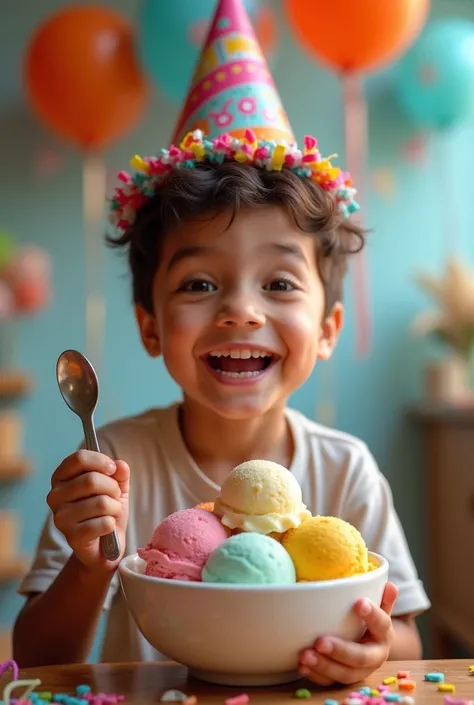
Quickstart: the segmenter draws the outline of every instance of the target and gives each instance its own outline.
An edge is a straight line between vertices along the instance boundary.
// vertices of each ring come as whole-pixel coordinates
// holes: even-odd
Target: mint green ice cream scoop
[[[266,535],[249,532],[243,532],[227,539],[213,551],[202,571],[202,582],[256,585],[261,584],[288,585],[296,582],[295,568],[290,556],[280,543]]]

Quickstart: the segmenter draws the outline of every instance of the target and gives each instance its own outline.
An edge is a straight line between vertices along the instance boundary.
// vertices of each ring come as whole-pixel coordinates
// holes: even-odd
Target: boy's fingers
[[[60,483],[71,479],[78,476],[86,471],[94,471],[103,473],[107,475],[112,475],[116,470],[116,463],[107,456],[101,453],[82,449],[63,460],[53,474],[51,483],[53,487]]]
[[[388,640],[392,627],[392,623],[390,613],[394,603],[387,603],[386,607],[387,611],[381,607],[377,607],[365,599],[358,604],[356,609],[358,613],[366,623],[367,630],[370,634],[373,641],[377,643],[384,643]]]
[[[325,638],[319,639],[315,642],[314,649],[319,660],[321,654],[329,657],[330,659],[353,669],[368,669],[378,666],[380,659],[379,652],[380,648],[378,644],[361,644],[344,640],[335,637],[330,639]]]
[[[130,487],[130,467],[126,462],[121,460],[117,460],[115,464],[116,464],[116,468],[115,472],[112,477],[119,485],[122,495],[128,495]]]
[[[324,687],[328,687],[334,684],[334,681],[328,678],[316,671],[309,668],[310,667],[302,666],[299,669],[299,673],[301,676],[310,680],[314,683],[320,686]]]
[[[382,598],[381,605],[381,609],[389,615],[391,615],[392,611],[398,595],[398,589],[395,584],[391,582],[387,582],[384,591]]]
[[[49,493],[47,497],[47,501],[48,505],[53,512],[57,511],[63,504],[73,503],[91,497],[101,495],[106,495],[119,500],[121,496],[120,486],[116,480],[99,472],[91,471],[74,478],[67,482],[62,482],[56,485]]]
[[[365,672],[349,667],[337,662],[330,658],[317,654],[317,661],[314,666],[303,666],[300,670],[300,674],[304,670],[308,670],[308,677],[316,683],[323,684],[321,679],[325,679],[329,683],[334,683],[351,684],[363,679]]]
[[[84,543],[92,542],[96,540],[100,537],[111,533],[116,527],[116,519],[111,516],[102,516],[74,525],[74,526],[69,533],[68,539],[72,547],[77,544],[83,548]]]
[[[94,519],[108,516],[116,518],[120,517],[122,510],[122,506],[120,502],[105,495],[101,495],[86,499],[80,502],[67,504],[57,512],[54,518],[55,524],[58,529],[66,534],[74,525]]]

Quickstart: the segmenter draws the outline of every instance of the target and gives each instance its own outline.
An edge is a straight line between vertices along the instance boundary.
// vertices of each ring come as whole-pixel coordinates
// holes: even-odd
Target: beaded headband
[[[302,179],[309,179],[333,196],[337,204],[339,211],[344,218],[359,210],[359,205],[354,199],[356,192],[349,174],[332,165],[330,159],[337,156],[322,157],[317,147],[317,140],[309,135],[304,138],[304,147],[301,151],[296,144],[278,143],[274,141],[258,140],[252,130],[247,130],[243,139],[234,138],[227,133],[210,140],[205,138],[201,130],[196,130],[185,135],[179,147],[173,145],[168,149],[161,149],[159,156],[142,158],[135,154],[130,163],[137,172],[132,176],[122,170],[117,176],[123,185],[116,187],[110,202],[109,220],[118,230],[125,231],[134,223],[138,211],[154,196],[171,171],[179,169],[193,169],[199,164],[220,164],[230,161],[246,164],[268,171],[290,170]]]

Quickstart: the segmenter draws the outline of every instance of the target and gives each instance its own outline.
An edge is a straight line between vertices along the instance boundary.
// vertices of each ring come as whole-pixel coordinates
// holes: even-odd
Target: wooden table
[[[226,698],[247,691],[250,697],[250,705],[276,705],[284,703],[294,705],[297,701],[303,705],[307,700],[295,700],[294,693],[297,688],[306,687],[312,691],[311,703],[322,703],[329,697],[341,701],[347,693],[358,689],[361,685],[331,690],[319,689],[307,681],[302,681],[272,688],[237,689],[212,685],[189,679],[184,668],[173,663],[163,663],[79,665],[25,669],[20,672],[20,678],[39,678],[43,682],[36,690],[74,694],[76,685],[89,684],[93,692],[120,693],[126,695],[126,703],[140,705],[159,702],[163,692],[169,689],[176,689],[197,697],[198,705],[222,704]],[[439,692],[435,683],[424,682],[424,676],[426,672],[441,671],[445,674],[445,682],[454,684],[456,688],[454,698],[474,701],[474,676],[469,674],[469,667],[474,661],[461,659],[405,662],[389,662],[364,683],[375,687],[387,677],[397,674],[397,670],[410,670],[412,679],[418,684],[413,694],[417,705],[444,705],[444,694]],[[9,680],[5,677],[0,680],[1,689]]]

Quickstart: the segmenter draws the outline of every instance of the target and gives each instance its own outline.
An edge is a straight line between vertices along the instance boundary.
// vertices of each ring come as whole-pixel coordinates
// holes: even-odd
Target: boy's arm
[[[398,627],[402,635],[406,635],[407,620],[410,616],[414,617],[430,608],[430,602],[419,577],[399,518],[394,506],[392,493],[389,483],[380,471],[373,456],[364,443],[359,450],[358,456],[354,459],[352,471],[343,491],[343,498],[341,504],[341,516],[360,530],[369,550],[385,557],[389,564],[388,580],[394,583],[398,589],[398,595],[392,613],[392,619],[399,618],[405,623]],[[408,631],[410,635],[416,628],[410,626]]]
[[[14,626],[13,637],[13,658],[22,668],[56,664],[77,663],[85,661],[93,644],[98,622],[112,577],[114,572],[88,568],[72,555],[49,588],[43,593],[30,597],[18,616]]]
[[[407,660],[418,660],[422,658],[422,647],[418,629],[415,622],[415,618],[411,615],[392,617],[394,633],[393,643],[389,655],[389,660],[396,660],[400,661]]]

